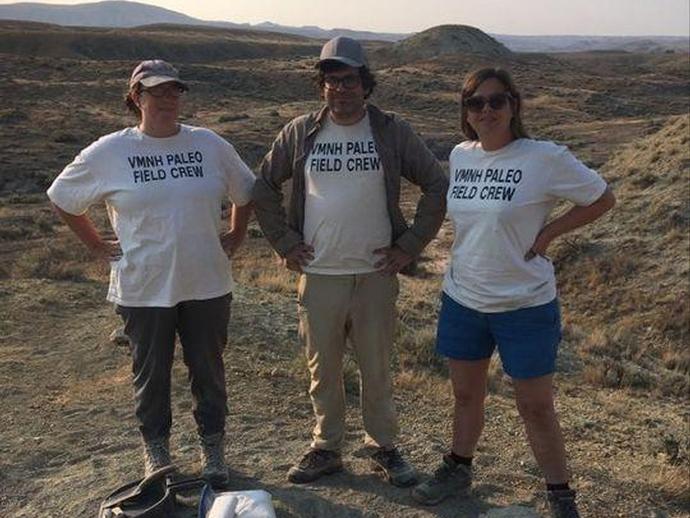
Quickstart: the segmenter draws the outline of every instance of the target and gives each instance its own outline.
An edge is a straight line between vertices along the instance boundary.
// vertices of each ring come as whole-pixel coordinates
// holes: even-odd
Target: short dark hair
[[[328,60],[318,65],[317,74],[314,79],[320,93],[323,91],[324,85],[325,75],[329,73],[336,72],[349,68],[349,66],[341,62],[333,60]],[[368,98],[372,93],[377,83],[373,74],[366,65],[358,68],[360,78],[365,94],[365,98]]]
[[[468,139],[473,140],[478,140],[478,135],[470,125],[467,120],[467,108],[465,105],[465,100],[472,96],[479,87],[482,82],[493,78],[501,82],[511,97],[510,101],[513,111],[513,116],[510,123],[511,132],[514,138],[530,138],[523,125],[521,118],[521,109],[522,105],[521,96],[514,83],[510,75],[506,70],[499,68],[483,68],[470,73],[466,78],[461,91],[461,97],[460,101],[461,109],[461,127],[463,132]]]
[[[126,94],[124,100],[127,108],[129,112],[135,115],[141,120],[141,111],[137,105],[134,100],[134,94],[140,94],[142,89],[141,83],[137,83],[131,87]]]

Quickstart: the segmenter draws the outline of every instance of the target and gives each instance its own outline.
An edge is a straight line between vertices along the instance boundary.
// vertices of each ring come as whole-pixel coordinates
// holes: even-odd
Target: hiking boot
[[[553,490],[547,491],[547,496],[552,518],[579,518],[579,515],[575,501],[575,491],[570,489],[566,489],[562,490]]]
[[[343,466],[340,452],[320,449],[310,449],[302,458],[299,463],[291,467],[288,472],[288,480],[293,483],[305,483],[313,481],[324,475],[331,474],[342,470]]]
[[[380,447],[371,457],[372,466],[376,470],[382,472],[390,483],[398,487],[408,487],[417,483],[417,473],[414,467],[407,462],[396,448],[385,449]]]
[[[419,485],[412,490],[412,496],[415,501],[423,505],[435,505],[447,498],[456,494],[464,492],[471,486],[472,480],[472,473],[471,468],[455,461],[448,455],[444,455],[442,462],[436,470],[430,479]]]
[[[228,469],[225,462],[224,449],[224,433],[218,433],[200,437],[201,452],[200,453],[202,469],[201,472],[201,477],[207,481],[211,486],[222,486],[228,484]]]
[[[172,464],[169,449],[169,436],[149,440],[144,439],[144,457],[145,477],[147,477],[162,467]]]

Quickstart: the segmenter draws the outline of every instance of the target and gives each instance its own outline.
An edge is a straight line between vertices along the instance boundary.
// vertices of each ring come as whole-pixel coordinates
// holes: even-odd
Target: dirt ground
[[[109,343],[108,334],[118,323],[111,307],[102,300],[105,288],[103,284],[32,280],[1,282],[0,301],[4,313],[0,357],[0,383],[2,399],[0,458],[0,508],[3,516],[31,518],[41,516],[77,517],[95,516],[99,501],[111,490],[141,475],[140,443],[132,413],[128,348]],[[470,497],[452,499],[434,508],[422,508],[412,501],[407,490],[392,487],[371,471],[361,442],[362,432],[355,385],[348,384],[349,404],[345,472],[302,487],[286,482],[286,470],[306,450],[313,421],[296,329],[295,302],[290,296],[247,286],[238,286],[233,304],[229,343],[225,355],[230,412],[227,423],[227,456],[232,473],[231,489],[264,489],[271,493],[279,517],[459,517],[498,516],[539,515],[545,510],[540,476],[526,444],[507,381],[489,397],[486,428],[476,459],[476,480]],[[674,468],[669,463],[676,438],[687,436],[688,412],[684,401],[662,401],[620,391],[597,390],[582,386],[576,374],[560,376],[558,403],[584,516],[655,517],[688,515],[686,467]],[[448,445],[451,400],[447,384],[441,377],[401,374],[396,379],[402,450],[421,471],[429,474]],[[174,371],[173,392],[174,425],[173,438],[174,459],[184,473],[195,474],[198,458],[189,392],[183,364],[178,357]],[[566,342],[562,366],[567,372],[570,355]],[[194,510],[181,508],[179,517],[194,517]]]

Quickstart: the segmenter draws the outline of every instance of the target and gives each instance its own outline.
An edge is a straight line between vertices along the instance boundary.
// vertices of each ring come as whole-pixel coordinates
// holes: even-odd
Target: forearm
[[[76,215],[66,212],[56,205],[52,204],[54,210],[58,215],[84,244],[91,250],[97,250],[103,246],[103,240],[100,234],[93,224],[91,220],[86,214],[80,215]]]
[[[282,185],[293,177],[293,162],[291,150],[292,146],[288,141],[293,142],[287,136],[290,132],[290,123],[281,132],[274,142],[271,149],[262,162],[259,174],[253,188],[254,211],[258,222],[266,238],[274,249],[283,257],[293,248],[302,241],[301,236],[289,227],[287,215],[283,202],[284,196]],[[292,189],[296,189],[293,181]]]
[[[287,222],[287,214],[282,204],[282,192],[275,190],[270,183],[259,177],[256,182],[253,190],[254,210],[257,220],[266,238],[279,255],[283,257],[295,246],[302,241],[302,236],[290,228]]]
[[[253,208],[253,203],[249,203],[242,206],[233,205],[230,221],[230,231],[242,238],[246,235],[249,221]]]
[[[403,176],[419,187],[421,191],[413,221],[408,232],[401,236],[399,246],[412,255],[419,255],[424,247],[435,237],[443,221],[446,210],[446,198],[448,187],[448,178],[433,154],[427,147],[421,138],[408,127],[406,144],[404,148],[404,161]]]
[[[551,241],[556,238],[594,221],[600,217],[615,205],[615,198],[611,190],[607,188],[600,198],[592,204],[588,206],[574,206],[563,215],[553,220],[542,229],[541,233]]]

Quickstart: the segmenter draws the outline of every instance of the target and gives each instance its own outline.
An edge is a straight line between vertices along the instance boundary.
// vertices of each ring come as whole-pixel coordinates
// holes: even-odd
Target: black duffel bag
[[[127,484],[117,489],[107,496],[101,504],[99,511],[98,518],[173,518],[175,510],[175,496],[177,492],[200,487],[205,483],[200,479],[185,480],[178,482],[172,482],[170,476],[177,468],[173,465],[161,468],[142,480]]]

